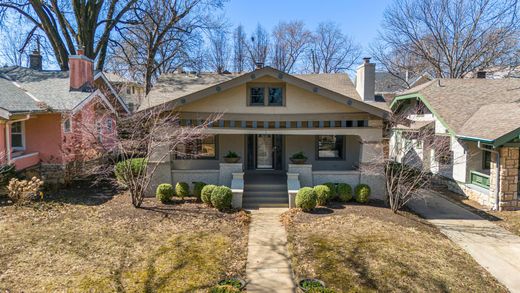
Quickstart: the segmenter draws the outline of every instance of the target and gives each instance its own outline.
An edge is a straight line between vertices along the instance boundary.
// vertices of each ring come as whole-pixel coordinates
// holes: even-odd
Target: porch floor
[[[244,175],[244,182],[243,205],[244,209],[255,209],[269,207],[288,207],[287,176],[284,171],[264,170],[257,170],[253,171],[246,171]]]

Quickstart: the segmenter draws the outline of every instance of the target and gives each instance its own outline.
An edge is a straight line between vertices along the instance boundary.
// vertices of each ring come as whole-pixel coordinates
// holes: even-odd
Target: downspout
[[[10,139],[11,135],[10,130],[11,126],[13,123],[25,121],[31,118],[31,115],[29,114],[24,118],[16,120],[8,121],[6,123],[5,133],[6,137],[6,150],[7,154],[6,155],[7,159],[7,163],[10,164],[11,162],[11,143]]]
[[[494,210],[498,211],[499,209],[499,202],[500,174],[500,155],[499,151],[482,147],[481,145],[481,141],[478,141],[477,144],[478,149],[489,152],[495,154],[496,154],[496,173],[497,175],[495,193],[495,201]]]

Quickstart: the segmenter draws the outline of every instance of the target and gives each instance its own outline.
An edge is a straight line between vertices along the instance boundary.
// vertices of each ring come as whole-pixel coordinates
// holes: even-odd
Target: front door
[[[283,170],[282,154],[283,146],[283,138],[281,135],[261,134],[256,135],[247,135],[246,140],[247,155],[246,159],[247,169],[251,170],[256,169],[266,169]]]
[[[259,134],[256,138],[256,169],[273,169],[273,135],[265,134]]]

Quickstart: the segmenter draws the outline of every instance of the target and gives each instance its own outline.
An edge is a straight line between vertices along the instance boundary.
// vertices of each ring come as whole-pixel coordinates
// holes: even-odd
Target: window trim
[[[11,149],[14,150],[18,151],[22,151],[26,150],[25,127],[25,121],[19,121],[10,124],[10,141]],[[21,135],[21,139],[22,145],[21,147],[17,147],[13,146],[13,142],[12,135],[13,135],[12,126],[16,123],[20,123],[21,127],[21,132],[17,133],[19,132],[15,133]]]
[[[247,95],[246,106],[251,107],[286,107],[286,84],[282,82],[270,82],[268,83],[248,83],[246,88],[247,90]],[[282,104],[269,104],[269,88],[282,88]],[[264,101],[263,105],[261,104],[255,104],[251,103],[251,88],[264,88]]]
[[[176,153],[173,154],[173,159],[176,160],[181,160],[185,161],[189,160],[206,161],[212,161],[219,160],[219,135],[214,135],[215,152],[215,156],[211,157],[205,157],[201,156],[197,157],[183,157]],[[200,138],[201,141],[204,138]]]
[[[346,136],[344,135],[331,135],[326,134],[322,135],[316,135],[315,138],[315,160],[318,161],[345,161],[346,159]],[[341,156],[337,158],[335,157],[320,157],[319,154],[319,137],[322,136],[338,136],[342,137]]]

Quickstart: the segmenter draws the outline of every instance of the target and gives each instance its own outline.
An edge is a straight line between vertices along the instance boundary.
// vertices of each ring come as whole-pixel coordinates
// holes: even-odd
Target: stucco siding
[[[180,112],[203,112],[212,113],[216,112],[225,113],[240,113],[263,114],[300,114],[311,113],[315,114],[324,113],[346,113],[359,112],[359,110],[353,108],[339,103],[330,99],[294,86],[286,83],[286,100],[284,106],[247,106],[247,85],[242,85],[188,104],[179,108]],[[263,82],[256,79],[254,83]]]
[[[39,152],[42,163],[62,163],[63,154],[62,147],[61,116],[61,114],[49,114],[45,115],[40,115],[25,121],[25,139],[26,147],[24,152],[26,153]]]

